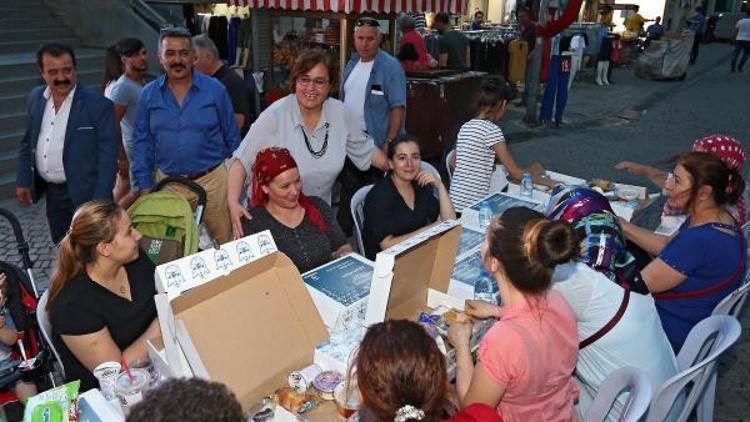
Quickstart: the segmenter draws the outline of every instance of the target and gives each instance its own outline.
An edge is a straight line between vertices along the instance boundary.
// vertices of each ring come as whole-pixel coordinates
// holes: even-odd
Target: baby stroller
[[[51,366],[49,348],[41,339],[39,327],[36,316],[39,293],[36,288],[32,270],[33,264],[29,255],[29,246],[24,237],[19,221],[13,213],[0,207],[0,215],[9,221],[13,231],[21,258],[23,269],[6,262],[0,262],[0,271],[6,275],[7,293],[7,300],[5,305],[19,334],[19,341],[11,352],[11,361],[18,362],[13,365],[7,365],[5,369],[0,369],[0,404],[4,405],[17,400],[13,387],[18,378],[22,377],[24,381],[36,383],[40,392],[55,384]],[[23,359],[37,357],[33,368],[19,372],[17,364]],[[45,375],[49,378],[44,380]]]
[[[149,257],[155,265],[164,263],[198,252],[201,230],[200,226],[207,196],[205,191],[200,185],[189,179],[181,177],[167,177],[158,182],[149,194],[141,197],[128,209],[133,225],[143,236],[140,242],[140,247]],[[163,189],[169,184],[180,184],[190,189],[198,197],[194,216],[190,203],[182,195]]]

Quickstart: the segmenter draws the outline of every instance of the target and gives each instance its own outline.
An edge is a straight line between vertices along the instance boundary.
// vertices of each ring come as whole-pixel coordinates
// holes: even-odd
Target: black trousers
[[[343,168],[337,179],[341,185],[340,198],[337,215],[337,219],[342,229],[347,236],[351,236],[354,224],[351,217],[350,204],[353,196],[357,190],[369,184],[373,184],[382,179],[384,174],[380,169],[373,167],[366,171],[362,171],[357,168],[351,160],[347,157]]]
[[[71,223],[75,207],[69,194],[67,184],[57,184],[47,183],[46,188],[46,212],[52,241],[57,245],[65,235]]]
[[[690,54],[690,58],[689,63],[695,63],[697,59],[699,52],[700,44],[702,40],[702,34],[700,33],[696,33],[695,36],[693,45]]]

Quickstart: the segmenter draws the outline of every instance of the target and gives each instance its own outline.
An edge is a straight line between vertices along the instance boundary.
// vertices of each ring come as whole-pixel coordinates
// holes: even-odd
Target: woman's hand
[[[643,165],[636,163],[628,161],[622,161],[614,166],[615,169],[625,171],[633,175],[638,176],[646,176],[647,171],[647,167]]]
[[[483,319],[490,318],[498,316],[499,307],[482,300],[465,300],[465,313],[470,316],[479,319]]]
[[[438,183],[440,183],[436,176],[430,170],[421,171],[416,177],[415,181],[419,186],[423,187],[428,186],[432,186],[436,188],[438,187]]]
[[[235,240],[245,236],[242,228],[241,219],[243,216],[248,220],[252,219],[252,217],[248,210],[244,207],[238,202],[234,201],[229,201],[228,207],[232,229],[233,235]]]
[[[454,348],[458,349],[464,347],[469,348],[472,332],[472,328],[473,324],[470,322],[454,322],[450,324],[448,332],[448,341],[452,344]]]

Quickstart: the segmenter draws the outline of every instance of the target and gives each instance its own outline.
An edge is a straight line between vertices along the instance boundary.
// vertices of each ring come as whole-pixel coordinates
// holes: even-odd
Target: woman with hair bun
[[[690,152],[679,157],[673,171],[667,178],[665,185],[668,205],[672,208],[686,211],[687,219],[674,236],[670,237],[657,234],[620,219],[620,223],[628,240],[634,243],[655,258],[641,271],[641,277],[655,299],[656,306],[664,329],[675,352],[679,351],[693,326],[711,314],[714,308],[722,299],[739,286],[744,276],[746,255],[744,238],[738,223],[728,210],[728,206],[736,204],[744,192],[745,183],[737,167],[731,167],[715,154],[706,152]]]
[[[449,339],[455,348],[457,365],[457,389],[462,404],[480,402],[496,408],[506,421],[567,421],[576,419],[574,402],[578,396],[578,389],[572,377],[578,354],[578,338],[575,313],[559,292],[550,289],[553,271],[556,266],[569,261],[576,254],[578,243],[571,228],[565,221],[548,221],[543,214],[527,208],[516,207],[509,209],[491,223],[481,250],[483,265],[497,280],[503,305],[497,306],[481,301],[466,301],[466,313],[475,318],[501,318],[489,330],[480,344],[477,365],[473,366],[470,348],[471,323],[453,323],[449,331]]]
[[[70,228],[61,242],[57,265],[50,284],[47,306],[53,331],[53,341],[61,356],[67,381],[81,380],[81,392],[97,387],[98,383],[91,371],[102,363],[111,361],[131,363],[147,357],[146,340],[160,335],[154,299],[156,293],[154,278],[155,267],[137,245],[141,235],[133,226],[127,213],[117,205],[108,201],[92,201],[82,205],[73,216]]]

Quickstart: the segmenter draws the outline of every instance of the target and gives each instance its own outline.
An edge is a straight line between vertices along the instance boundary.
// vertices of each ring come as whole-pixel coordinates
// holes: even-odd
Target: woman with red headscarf
[[[302,190],[302,183],[297,165],[287,148],[273,147],[259,151],[252,166],[252,181],[250,194],[252,219],[243,221],[243,230],[247,235],[270,229],[279,250],[285,253],[291,259],[301,272],[305,272],[352,251],[329,206],[321,198],[305,196]]]
[[[627,239],[655,258],[641,270],[641,278],[652,294],[663,326],[674,350],[678,352],[693,326],[712,313],[715,306],[741,284],[744,275],[746,256],[746,243],[736,218],[730,214],[730,206],[736,205],[745,189],[745,183],[738,169],[732,167],[715,152],[690,152],[679,157],[673,171],[666,180],[665,190],[669,207],[683,211],[688,216],[675,235],[670,237],[654,233],[621,219],[619,222]]]

